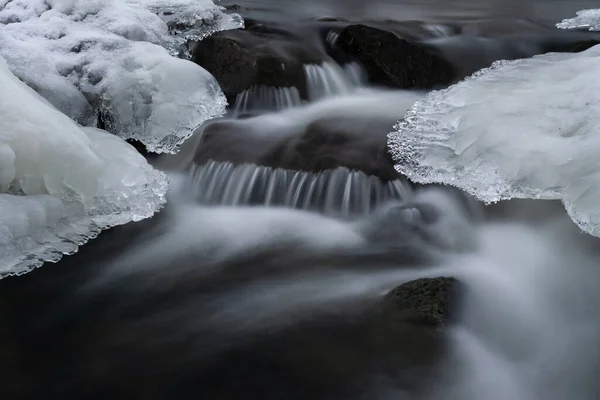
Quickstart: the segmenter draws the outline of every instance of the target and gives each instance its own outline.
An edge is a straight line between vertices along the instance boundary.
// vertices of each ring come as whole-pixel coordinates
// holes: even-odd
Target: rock
[[[263,85],[277,87],[296,87],[299,91],[302,98],[307,98],[307,92],[305,76],[303,64],[319,64],[324,61],[325,55],[305,44],[298,38],[279,29],[269,28],[264,25],[254,21],[246,21],[247,26],[245,30],[238,30],[219,32],[195,44],[192,49],[192,61],[200,65],[214,75],[230,103],[235,101],[237,94],[255,85]]]
[[[393,163],[387,151],[387,133],[385,129],[378,129],[374,125],[363,134],[351,131],[350,127],[324,120],[318,120],[308,125],[305,132],[300,135],[289,137],[258,160],[258,164],[293,170],[312,172],[318,172],[339,167],[343,167],[379,177],[383,182],[401,178],[400,174],[394,169]]]
[[[407,321],[426,324],[438,327],[444,327],[451,318],[453,306],[456,306],[457,298],[458,281],[454,278],[440,277],[432,279],[426,278],[413,281],[401,285],[389,293],[385,299],[387,304],[391,307],[395,308],[397,312],[403,314]]]
[[[316,120],[304,127],[298,127],[299,131],[289,135],[279,131],[269,132],[273,128],[260,123],[261,117],[245,120],[227,120],[215,121],[206,127],[198,145],[194,158],[194,162],[201,165],[209,161],[230,162],[235,164],[250,163],[268,167],[309,172],[318,172],[339,167],[343,167],[379,177],[383,182],[403,178],[394,168],[393,163],[387,151],[387,134],[392,122],[358,121],[351,119],[344,121],[325,119]]]
[[[6,398],[21,398],[28,390],[29,382],[27,374],[23,370],[19,336],[14,331],[11,315],[11,308],[9,303],[0,298],[0,393]]]
[[[225,6],[225,9],[229,11],[243,11],[247,10],[242,6],[237,4],[233,4],[231,5]]]
[[[423,89],[451,83],[455,77],[452,65],[440,57],[422,48],[399,37],[391,32],[361,24],[357,25],[349,25],[341,31],[335,45],[343,51],[358,60],[365,67],[370,80],[374,83],[396,88],[409,89],[407,88]]]

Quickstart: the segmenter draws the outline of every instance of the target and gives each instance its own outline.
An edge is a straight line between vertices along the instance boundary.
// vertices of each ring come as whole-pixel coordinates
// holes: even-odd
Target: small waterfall
[[[247,164],[238,165],[211,161],[203,165],[194,165],[190,171],[190,176],[194,198],[204,204],[237,205],[260,205],[283,206],[299,209],[319,211],[332,215],[344,217],[366,215],[383,203],[407,199],[410,193],[408,184],[400,180],[385,182],[374,176],[370,176],[360,171],[351,171],[345,168],[339,168],[316,173],[278,169]]]
[[[362,87],[366,86],[368,82],[368,78],[365,70],[362,65],[356,62],[350,62],[352,63],[344,64],[343,68],[351,83],[356,87]]]
[[[262,111],[272,111],[301,106],[303,103],[298,90],[296,87],[275,87],[263,85],[256,85],[238,94],[234,105],[233,116],[239,116],[249,112]]]
[[[320,65],[310,64],[304,66],[309,100],[314,101],[326,97],[334,95],[347,94],[353,92],[364,80],[361,75],[362,71],[361,67],[357,63],[349,64],[349,67],[343,68],[332,62],[326,62]]]
[[[326,42],[332,47],[334,47],[337,43],[337,41],[339,38],[340,33],[339,32],[334,30],[331,30],[327,33],[326,38]]]
[[[366,81],[366,75],[359,63],[349,63],[342,67],[332,62],[326,62],[320,65],[312,64],[304,65],[308,101],[312,102],[330,96],[348,94],[365,85]],[[238,117],[248,113],[283,110],[302,106],[307,103],[301,98],[300,91],[295,87],[276,87],[264,85],[255,85],[237,95],[230,117]]]

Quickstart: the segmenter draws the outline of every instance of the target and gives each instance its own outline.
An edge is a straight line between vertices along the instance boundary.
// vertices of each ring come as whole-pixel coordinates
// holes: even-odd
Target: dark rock
[[[192,49],[192,60],[206,69],[215,76],[231,104],[239,93],[255,85],[263,85],[277,87],[297,87],[303,99],[308,97],[303,64],[318,64],[324,61],[325,55],[279,29],[275,28],[269,28],[260,23],[251,21],[245,30],[239,30],[219,32],[195,44]]]
[[[228,162],[236,164],[252,163],[265,166],[272,166],[274,165],[260,164],[259,160],[266,154],[278,146],[281,141],[286,139],[271,135],[260,136],[253,130],[254,126],[245,124],[245,120],[220,120],[211,123],[206,127],[197,146],[194,157],[194,163],[201,165],[209,161]]]
[[[346,19],[337,17],[324,17],[316,19],[319,22],[342,22],[347,21]]]
[[[231,5],[225,6],[225,9],[229,11],[242,11],[246,9],[242,6],[237,4],[233,4]]]
[[[204,164],[209,161],[230,162],[235,164],[250,163],[268,167],[309,172],[316,172],[343,167],[379,177],[383,182],[403,178],[394,168],[392,159],[387,150],[387,134],[392,122],[384,121],[357,121],[351,118],[345,121],[322,119],[313,122],[293,133],[283,133],[263,124],[261,117],[244,120],[228,120],[216,121],[207,126],[198,144],[194,159],[197,164]]]
[[[336,42],[337,46],[348,55],[353,57],[362,63],[366,70],[370,80],[374,83],[397,88],[430,88],[440,85],[451,83],[455,77],[452,65],[440,57],[422,48],[399,37],[394,33],[365,25],[350,25],[342,30]]]
[[[156,159],[160,156],[159,155],[155,153],[149,152],[144,144],[138,140],[134,139],[127,139],[126,142],[136,149],[139,153],[149,160]]]
[[[407,320],[434,326],[441,327],[445,326],[451,319],[453,309],[456,305],[457,299],[458,282],[455,278],[440,277],[433,279],[420,279],[403,284],[392,291],[386,296],[386,301],[389,306],[395,308],[397,312],[401,313]]]
[[[363,134],[352,132],[337,124],[332,124],[325,120],[319,120],[308,125],[304,134],[287,138],[258,160],[258,164],[293,170],[316,172],[342,167],[363,172],[369,175],[374,175],[385,181],[395,180],[402,176],[394,169],[393,163],[387,149],[387,131],[374,128],[367,133]]]

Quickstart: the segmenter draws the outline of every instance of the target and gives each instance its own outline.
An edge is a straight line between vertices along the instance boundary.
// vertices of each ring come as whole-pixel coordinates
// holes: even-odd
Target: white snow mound
[[[549,54],[511,62],[500,62],[445,90],[432,92],[424,99],[417,102],[389,136],[389,146],[398,170],[412,180],[421,183],[439,183],[457,186],[485,202],[493,202],[513,198],[561,199],[571,217],[581,229],[595,236],[600,236],[600,158],[597,153],[600,148],[600,80],[596,78],[600,73],[600,45],[578,54]]]
[[[556,25],[558,28],[565,29],[587,29],[591,31],[600,31],[600,9],[585,9],[577,12],[577,16],[573,18],[565,19]]]
[[[153,169],[133,147],[114,135],[94,128],[82,128],[51,105],[12,74],[6,62],[0,56],[0,160],[0,277],[25,273],[47,261],[57,261],[64,254],[71,254],[88,239],[94,237],[104,228],[150,217],[164,205],[168,182],[165,175]]]
[[[104,121],[107,129],[122,137],[141,140],[151,152],[175,152],[180,144],[191,135],[193,129],[208,119],[221,115],[225,110],[226,100],[213,76],[199,66],[189,61],[172,57],[175,53],[182,53],[183,43],[189,39],[199,39],[217,30],[234,28],[242,26],[241,18],[225,14],[209,0],[0,0],[0,54],[8,63],[13,73],[46,98],[60,110],[82,125],[96,126],[99,115]]]

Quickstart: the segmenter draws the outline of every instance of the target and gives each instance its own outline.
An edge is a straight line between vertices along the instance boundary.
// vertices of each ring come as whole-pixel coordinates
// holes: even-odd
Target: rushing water
[[[304,66],[309,98],[302,101],[297,88],[254,87],[240,94],[224,119],[201,126],[177,155],[163,155],[154,163],[168,173],[172,183],[167,207],[154,219],[106,232],[76,255],[31,274],[34,281],[2,282],[8,300],[15,302],[9,320],[17,324],[16,343],[25,349],[12,373],[35,376],[35,385],[16,385],[19,394],[32,392],[31,399],[50,393],[69,398],[102,398],[104,387],[123,387],[122,398],[182,398],[198,387],[207,392],[194,392],[193,398],[303,399],[332,387],[357,389],[342,398],[433,400],[591,400],[600,398],[600,352],[597,345],[600,339],[600,247],[597,239],[580,232],[557,202],[511,201],[487,207],[448,187],[416,187],[401,179],[387,180],[342,166],[318,172],[280,167],[264,162],[265,156],[286,140],[298,139],[325,121],[328,132],[342,132],[361,145],[378,146],[396,121],[422,93],[367,88],[361,66],[352,63],[342,66],[332,63]],[[395,286],[415,279],[442,276],[456,277],[465,289],[453,323],[447,330],[449,353],[440,358],[441,372],[421,391],[408,393],[380,375],[404,368],[389,354],[405,346],[379,347],[391,334],[377,331],[375,342],[367,342],[357,314],[382,299]],[[379,18],[402,14],[402,18],[524,18],[538,16],[543,20],[557,21],[593,4],[589,1],[455,1],[441,2],[353,1],[285,2],[272,0],[238,1],[260,15],[298,18],[293,14]],[[209,136],[215,132],[226,137],[202,157]],[[164,392],[155,392],[151,377],[170,381]],[[50,286],[55,285],[69,290],[55,294]],[[211,159],[217,152],[233,160]],[[53,279],[53,268],[65,275]]]
[[[451,353],[444,378],[432,385],[427,396],[433,399],[470,400],[528,400],[593,399],[600,396],[597,376],[600,359],[594,345],[600,338],[600,297],[597,293],[599,255],[596,240],[580,232],[557,203],[511,202],[489,208],[469,202],[470,212],[455,203],[455,194],[444,190],[417,192],[401,182],[384,183],[374,177],[342,169],[315,174],[248,165],[210,162],[191,167],[192,198],[205,204],[284,206],[355,218],[361,215],[371,215],[357,225],[359,238],[348,233],[323,233],[333,228],[324,219],[314,226],[316,232],[309,233],[307,224],[297,224],[295,232],[318,242],[336,235],[336,245],[350,246],[359,260],[364,244],[384,246],[408,239],[403,230],[410,226],[424,226],[426,210],[417,204],[430,204],[442,218],[421,232],[421,242],[409,242],[408,246],[435,259],[429,268],[405,268],[376,266],[366,274],[303,275],[251,285],[232,295],[245,300],[242,310],[233,306],[238,300],[227,299],[214,318],[224,324],[223,317],[254,330],[290,322],[290,314],[300,318],[307,310],[323,312],[339,302],[366,301],[392,282],[397,283],[420,277],[455,276],[467,287],[458,323],[450,330]],[[403,205],[402,218],[392,221],[389,212],[382,220],[375,209],[389,202]],[[241,227],[231,228],[237,212],[234,207],[227,218],[232,242],[245,249],[250,245],[239,236]],[[347,102],[338,115],[349,118],[358,113],[366,113],[361,102]],[[394,389],[379,386],[370,394],[379,398],[396,398],[403,395]],[[288,109],[289,120],[305,119],[306,107]],[[250,244],[275,243],[275,238],[267,239],[257,230]],[[337,96],[353,96],[349,90],[329,93],[333,102]],[[328,103],[316,102],[307,107],[328,107]],[[330,84],[335,85],[344,75],[339,75]],[[388,255],[397,254],[387,246]],[[286,301],[279,300],[285,291]],[[395,255],[383,262],[389,263]]]

